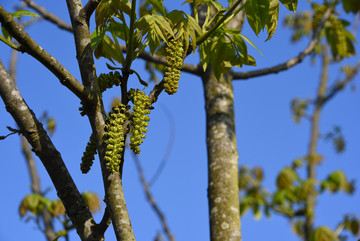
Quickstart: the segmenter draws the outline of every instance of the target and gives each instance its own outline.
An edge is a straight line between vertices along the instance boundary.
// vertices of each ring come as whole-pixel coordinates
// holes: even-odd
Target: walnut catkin
[[[129,89],[129,99],[134,103],[132,117],[133,122],[130,131],[131,134],[130,139],[130,148],[135,154],[139,154],[141,152],[139,146],[143,143],[143,139],[146,137],[144,133],[148,132],[147,131],[148,122],[150,121],[150,117],[146,115],[151,114],[149,109],[150,105],[149,97],[144,92],[139,90]]]
[[[105,128],[105,132],[106,132],[105,136],[107,145],[104,159],[106,163],[106,166],[109,171],[114,172],[119,171],[120,164],[122,159],[122,157],[124,150],[124,144],[125,146],[124,140],[123,125],[127,117],[127,107],[121,103],[119,106],[113,107],[112,111],[109,115]]]
[[[166,92],[170,95],[171,95],[177,92],[180,77],[181,73],[181,68],[183,64],[183,56],[184,52],[182,38],[179,38],[171,40],[166,48],[167,55],[166,58],[166,65],[164,77],[164,87]]]

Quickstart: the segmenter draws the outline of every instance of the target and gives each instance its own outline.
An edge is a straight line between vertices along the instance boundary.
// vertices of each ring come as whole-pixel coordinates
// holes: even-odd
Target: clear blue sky
[[[152,176],[159,165],[168,143],[171,126],[163,108],[169,109],[174,120],[175,128],[174,146],[165,169],[157,182],[151,189],[161,209],[165,214],[173,233],[179,241],[209,240],[207,200],[207,156],[205,142],[205,117],[203,92],[201,80],[188,74],[182,74],[179,92],[173,96],[161,94],[159,100],[151,114],[151,120],[147,137],[142,147],[140,158],[148,179]],[[288,71],[278,74],[242,81],[234,81],[237,144],[239,153],[239,163],[250,167],[261,166],[265,172],[265,186],[270,190],[274,190],[276,177],[279,170],[307,152],[309,136],[309,124],[306,120],[297,125],[291,120],[290,103],[294,97],[312,98],[316,92],[319,76],[319,61],[312,66],[308,57],[303,63]],[[93,191],[103,196],[103,187],[99,165],[96,161],[91,171],[86,175],[81,174],[79,166],[81,157],[90,134],[90,128],[87,118],[80,116],[78,109],[80,103],[49,71],[27,54],[20,54],[17,73],[19,89],[27,103],[38,117],[45,111],[57,120],[57,129],[52,139],[62,156],[80,191]],[[0,241],[27,240],[45,240],[43,235],[32,222],[27,223],[19,217],[18,208],[21,199],[30,192],[30,182],[24,159],[20,151],[20,138],[14,135],[0,142],[0,182],[2,217],[0,221]],[[340,155],[336,154],[331,143],[320,140],[318,152],[325,156],[325,160],[317,171],[320,179],[325,178],[329,172],[340,169],[344,171],[349,179],[356,179],[359,183],[360,159],[360,116],[359,111],[360,95],[358,90],[352,91],[348,87],[324,108],[320,124],[320,131],[325,134],[335,125],[341,126],[346,140],[346,151]],[[124,169],[124,188],[126,200],[137,240],[142,241],[152,240],[161,228],[160,223],[145,199],[132,158],[128,154]],[[248,67],[234,71],[253,70],[271,66],[282,62],[298,54],[306,45],[307,40],[295,45],[290,44],[290,31],[282,27],[283,17],[289,12],[282,6],[280,12],[279,28],[271,40],[267,42],[265,34],[256,37],[249,28],[245,27],[244,32],[262,51],[263,57],[253,47],[248,48],[257,61],[257,67]],[[42,21],[26,29],[40,45],[60,61],[76,78],[80,79],[75,53],[73,38],[70,34],[59,29],[46,21]],[[292,233],[290,223],[281,216],[274,215],[269,219],[254,220],[251,211],[242,220],[243,241],[269,240],[274,241],[294,241],[299,239]],[[346,213],[353,213],[360,216],[360,191],[356,191],[351,197],[342,193],[334,195],[326,194],[319,198],[316,213],[316,225],[327,225],[333,229]],[[70,23],[65,1],[54,1],[39,0],[36,2]],[[0,102],[0,136],[8,133],[6,126],[17,127],[5,108],[3,102]],[[37,159],[37,164],[43,190],[50,187],[49,198],[57,198],[56,193],[45,170]],[[8,67],[10,49],[0,43],[0,57],[4,64]],[[104,93],[104,104],[109,109],[111,99],[121,93],[118,89]],[[148,75],[143,69],[144,61],[139,61],[133,66],[146,80]],[[18,0],[1,1],[2,6],[11,12]],[[333,65],[329,81],[333,81],[340,77],[338,67]],[[107,72],[104,60],[96,61],[98,73]],[[164,1],[170,9],[179,8],[181,1]],[[189,57],[186,62],[198,64],[198,55]],[[308,8],[306,1],[299,1],[298,11]],[[110,227],[106,236],[110,240],[116,240]],[[78,240],[74,230],[71,235],[71,240]],[[345,62],[356,63],[356,57]],[[354,81],[358,87],[360,76]],[[101,218],[101,214],[95,216],[98,222]],[[186,4],[182,9],[188,11]]]

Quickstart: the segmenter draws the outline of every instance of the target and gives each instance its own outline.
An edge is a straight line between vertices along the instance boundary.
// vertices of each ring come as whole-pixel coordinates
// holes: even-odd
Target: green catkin
[[[112,88],[115,84],[115,86],[119,86],[121,81],[122,77],[118,71],[114,71],[116,72],[110,72],[107,74],[104,73],[99,75],[98,79],[99,87],[101,92],[103,92],[107,89]]]
[[[333,49],[334,55],[340,58],[341,59],[349,54],[348,53],[346,38],[344,27],[341,21],[336,16],[332,15],[329,20],[332,25],[332,29],[334,33],[334,43]]]
[[[179,79],[180,79],[181,72],[181,68],[183,64],[183,56],[184,52],[182,38],[177,38],[179,39],[171,39],[166,49],[167,54],[166,59],[166,65],[164,77],[164,87],[166,92],[170,95],[171,95],[177,92]]]
[[[127,107],[121,103],[120,105],[113,108],[109,115],[105,128],[106,133],[105,136],[107,145],[104,159],[106,163],[106,166],[109,171],[114,172],[119,171],[119,169],[124,149],[124,144],[125,146],[124,140],[123,125],[127,117]]]
[[[103,73],[98,76],[98,80],[99,88],[101,93],[108,89],[113,87],[114,85],[116,86],[120,86],[122,77],[121,74],[117,71],[113,72],[109,72],[108,74]],[[83,105],[82,101],[80,102],[81,106],[79,109],[81,116],[85,116],[87,113],[87,112]]]
[[[315,30],[319,24],[321,19],[326,11],[327,7],[323,5],[314,4],[312,5],[314,12],[315,12],[313,16],[312,25],[312,26],[314,32]]]
[[[148,132],[147,131],[148,122],[150,121],[150,116],[146,116],[150,114],[150,103],[149,98],[144,92],[139,90],[129,89],[129,99],[134,103],[132,117],[133,122],[132,126],[130,130],[131,135],[130,138],[130,148],[135,154],[139,154],[141,151],[139,147],[143,142],[143,139],[146,137],[144,133]]]
[[[89,142],[88,142],[84,153],[83,154],[83,158],[82,156],[81,161],[80,168],[83,174],[84,174],[88,173],[91,168],[92,165],[95,158],[95,155],[97,151],[96,146],[96,142],[94,134],[91,134]]]

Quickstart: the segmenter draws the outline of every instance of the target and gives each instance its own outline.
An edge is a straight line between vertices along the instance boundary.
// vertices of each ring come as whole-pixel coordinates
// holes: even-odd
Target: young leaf
[[[252,43],[250,39],[249,39],[245,36],[241,34],[240,33],[241,38],[242,38],[246,41],[252,46],[262,55],[263,55],[261,51],[257,48],[255,44]]]
[[[147,2],[151,4],[157,12],[164,16],[166,16],[166,11],[162,0],[147,0]]]
[[[248,21],[251,28],[252,28],[256,35],[258,35],[259,34],[261,30],[263,30],[267,22],[269,14],[269,0],[248,0],[245,4],[245,9]]]
[[[26,10],[19,10],[10,14],[13,16],[11,17],[16,18],[20,18],[20,16],[28,16],[36,18],[34,17],[40,17],[39,15],[30,11]]]
[[[297,6],[298,0],[280,0],[280,1],[287,9],[291,11],[296,12],[297,8]]]
[[[269,13],[268,18],[265,25],[268,33],[268,37],[265,41],[270,40],[273,35],[274,34],[278,24],[279,12],[279,0],[270,0]]]

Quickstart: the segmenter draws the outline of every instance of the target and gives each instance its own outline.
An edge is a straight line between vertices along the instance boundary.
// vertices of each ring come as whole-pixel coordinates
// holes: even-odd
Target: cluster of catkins
[[[85,151],[83,154],[83,156],[81,159],[82,161],[80,165],[81,170],[83,174],[84,174],[88,173],[91,168],[92,165],[95,158],[95,155],[97,151],[96,146],[96,142],[94,134],[92,134],[88,143],[87,144]]]
[[[103,92],[107,89],[112,88],[115,84],[115,86],[119,86],[122,78],[121,74],[117,71],[113,72],[110,72],[107,74],[104,73],[99,75],[98,80],[99,88],[101,92]]]
[[[130,138],[130,148],[135,154],[139,154],[140,150],[139,146],[143,143],[143,139],[145,138],[145,134],[147,131],[148,122],[150,121],[150,117],[146,115],[150,114],[150,103],[149,98],[144,92],[139,90],[129,89],[129,98],[134,103],[133,107],[132,118],[133,122],[132,126],[130,130],[131,135]]]
[[[105,129],[106,134],[105,135],[107,145],[104,160],[105,160],[107,169],[113,172],[119,171],[120,164],[124,150],[124,144],[125,146],[124,140],[123,125],[127,117],[128,110],[126,106],[122,104],[118,105],[120,106],[113,107],[112,112],[110,112],[109,117],[106,124]]]
[[[166,65],[164,77],[164,87],[166,92],[170,95],[171,95],[177,92],[179,79],[180,79],[181,72],[181,68],[183,64],[183,53],[184,55],[183,43],[182,38],[176,38],[178,39],[174,39],[170,40],[166,49],[167,54],[166,55]]]

